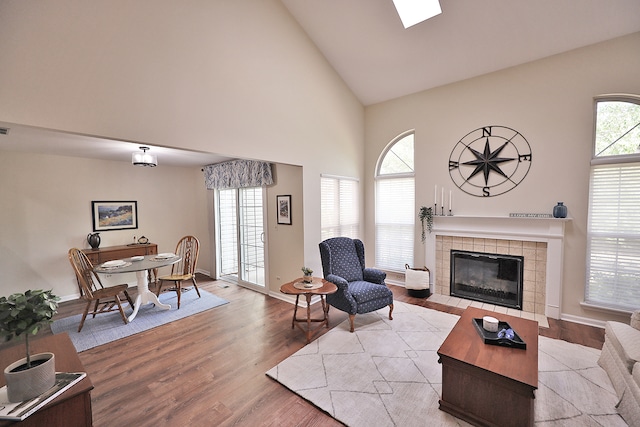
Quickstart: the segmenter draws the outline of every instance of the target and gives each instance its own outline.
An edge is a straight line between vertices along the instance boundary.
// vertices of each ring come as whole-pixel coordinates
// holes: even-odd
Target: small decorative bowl
[[[483,328],[488,331],[491,332],[496,332],[498,331],[499,323],[498,319],[495,318],[490,316],[484,316],[483,319]]]

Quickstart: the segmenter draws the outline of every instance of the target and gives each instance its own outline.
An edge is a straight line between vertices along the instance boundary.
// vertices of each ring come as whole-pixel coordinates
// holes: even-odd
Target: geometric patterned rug
[[[351,427],[388,426],[468,426],[469,424],[437,409],[442,383],[441,369],[436,352],[457,321],[458,316],[400,302],[394,302],[393,320],[388,320],[388,308],[355,316],[355,332],[350,334],[348,319],[269,370],[266,374],[341,422]],[[601,350],[539,336],[539,384],[535,393],[534,410],[536,426],[627,426],[616,411],[617,399],[607,374],[596,364]]]

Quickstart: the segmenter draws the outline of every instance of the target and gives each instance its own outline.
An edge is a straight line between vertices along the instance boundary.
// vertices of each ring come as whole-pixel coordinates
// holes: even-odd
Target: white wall
[[[363,169],[364,109],[280,2],[276,0],[203,1],[143,0],[100,0],[89,2],[66,0],[46,0],[35,2],[5,0],[0,3],[0,90],[0,121],[143,143],[217,153],[232,157],[258,159],[301,166],[303,170],[303,199],[304,234],[297,237],[298,247],[291,249],[304,254],[305,264],[319,269],[320,263],[317,245],[320,238],[320,172],[361,178]],[[274,273],[289,276],[288,270]]]
[[[566,203],[572,221],[567,224],[564,262],[562,314],[566,317],[609,319],[611,315],[583,309],[579,304],[584,298],[587,219],[590,163],[593,135],[593,97],[609,93],[640,93],[640,33],[635,34],[461,82],[408,96],[366,108],[366,138],[365,161],[366,192],[370,195],[374,192],[373,178],[376,162],[383,149],[395,136],[409,129],[415,129],[416,209],[423,205],[433,205],[433,189],[436,184],[454,191],[454,215],[507,216],[511,212],[550,213],[558,200]],[[504,195],[486,198],[470,196],[456,188],[448,173],[448,158],[455,144],[470,131],[488,125],[501,125],[513,128],[525,136],[532,148],[533,160],[529,174],[519,186]],[[366,200],[366,231],[370,242],[374,239],[373,197]],[[415,265],[422,265],[425,258],[418,225],[416,229],[416,252]]]
[[[303,171],[301,167],[290,165],[279,164],[273,167],[275,186],[267,187],[267,209],[268,273],[269,292],[273,295],[282,296],[279,290],[281,285],[302,276],[301,267],[305,265],[304,254],[302,250],[302,241],[305,219],[303,215]],[[276,199],[278,195],[291,195],[291,225],[277,224],[277,208]]]

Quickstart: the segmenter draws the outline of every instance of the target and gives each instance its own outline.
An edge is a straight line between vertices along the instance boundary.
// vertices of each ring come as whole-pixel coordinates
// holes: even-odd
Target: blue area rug
[[[78,352],[82,351],[151,329],[164,324],[190,316],[227,303],[229,302],[201,289],[201,299],[194,290],[182,294],[180,309],[177,309],[177,294],[173,292],[162,293],[159,298],[162,303],[171,305],[171,310],[163,310],[152,304],[142,306],[134,320],[128,324],[124,324],[118,311],[105,314],[100,314],[93,318],[89,314],[81,332],[77,332],[82,315],[80,314],[54,321],[51,327],[54,334],[67,332]],[[127,303],[124,314],[128,316],[133,312]]]

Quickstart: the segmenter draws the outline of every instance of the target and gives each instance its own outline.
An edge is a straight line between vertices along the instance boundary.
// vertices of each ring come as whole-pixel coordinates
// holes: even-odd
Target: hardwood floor
[[[305,345],[306,339],[299,329],[291,329],[293,306],[289,303],[232,285],[198,276],[199,287],[228,300],[230,303],[142,333],[82,352],[79,356],[95,386],[92,392],[93,418],[95,426],[301,426],[338,426],[343,425],[267,376],[265,372]],[[598,329],[552,321],[552,327],[541,334],[601,348],[602,344]],[[390,285],[396,300],[458,314],[456,309],[407,296],[404,288]],[[77,301],[62,303],[57,316],[64,317],[82,312],[82,304]],[[334,327],[347,318],[345,313],[331,308],[329,328]],[[312,308],[312,315],[320,315],[319,303]],[[321,329],[321,335],[330,329]]]

